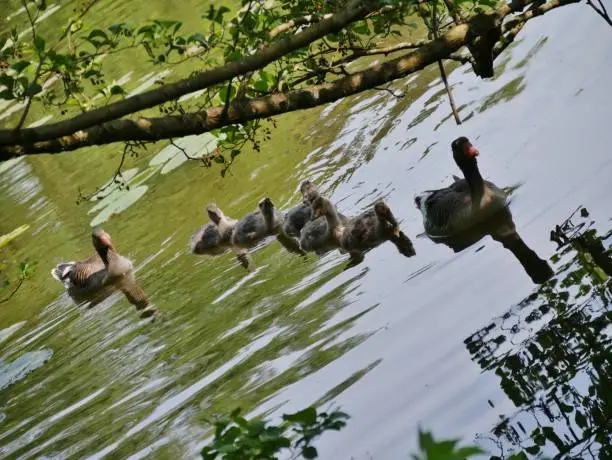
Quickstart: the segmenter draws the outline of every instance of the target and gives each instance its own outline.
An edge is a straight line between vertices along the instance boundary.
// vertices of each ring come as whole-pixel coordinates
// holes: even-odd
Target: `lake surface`
[[[0,305],[0,456],[4,458],[194,458],[207,437],[208,419],[241,406],[249,413],[276,417],[314,403],[340,407],[352,417],[343,431],[323,436],[317,444],[322,459],[396,459],[415,451],[418,426],[433,431],[436,437],[460,437],[478,442],[496,456],[527,447],[529,455],[573,455],[578,458],[610,458],[612,401],[610,282],[588,253],[571,245],[558,249],[549,234],[580,206],[588,208],[589,217],[572,216],[573,224],[585,223],[609,246],[606,236],[612,227],[611,183],[612,30],[583,4],[561,8],[529,23],[515,46],[498,58],[496,78],[481,82],[464,66],[449,75],[465,124],[454,125],[441,82],[433,69],[395,83],[392,88],[406,95],[400,99],[378,90],[317,110],[283,116],[260,153],[244,152],[224,179],[217,169],[181,161],[162,145],[127,161],[133,183],[129,196],[74,204],[81,188],[88,193],[111,178],[121,154],[121,145],[0,164],[0,235],[28,223],[29,229],[0,251],[4,276],[12,283],[0,292],[2,298],[16,282],[16,268],[21,261],[37,261],[37,271],[8,302]],[[298,183],[307,178],[317,183],[345,214],[354,215],[384,196],[415,245],[417,256],[404,259],[390,243],[369,252],[362,264],[344,271],[347,256],[334,252],[321,257],[292,255],[272,239],[252,254],[257,270],[248,274],[229,254],[213,259],[192,256],[186,251],[190,234],[205,221],[204,206],[214,200],[233,218],[246,214],[266,195],[283,209],[298,202]],[[513,219],[523,240],[543,259],[550,259],[557,276],[545,286],[536,286],[509,251],[488,237],[458,254],[421,236],[423,222],[412,201],[419,191],[446,186],[458,172],[450,153],[450,142],[463,134],[480,150],[479,163],[483,176],[501,186],[519,185],[512,195]],[[157,321],[143,320],[119,293],[89,310],[75,306],[48,272],[55,264],[91,255],[90,224],[102,222],[121,252],[135,261],[138,279],[161,314]],[[184,148],[203,149],[210,138],[185,139]],[[135,73],[127,86],[133,91],[148,81]],[[116,1],[113,15],[128,8],[124,2]]]

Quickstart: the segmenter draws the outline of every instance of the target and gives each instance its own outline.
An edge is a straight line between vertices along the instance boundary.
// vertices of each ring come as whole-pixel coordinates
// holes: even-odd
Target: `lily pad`
[[[129,185],[134,186],[138,185],[146,181],[150,178],[157,172],[159,171],[160,167],[158,166],[150,166],[139,173],[130,180]]]
[[[136,202],[145,194],[148,189],[148,185],[138,185],[140,186],[133,187],[128,190],[116,190],[117,193],[113,192],[114,198],[89,224],[93,227],[99,225],[109,220],[111,217],[124,211]]]
[[[10,363],[0,359],[0,391],[7,387],[26,377],[30,373],[43,365],[52,357],[53,353],[49,348],[25,353]]]

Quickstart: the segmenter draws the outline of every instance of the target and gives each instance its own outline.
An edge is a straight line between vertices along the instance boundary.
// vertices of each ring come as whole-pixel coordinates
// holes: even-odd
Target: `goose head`
[[[317,189],[313,188],[309,188],[304,195],[304,200],[306,203],[310,203],[312,206],[312,204],[320,195]]]
[[[109,250],[114,251],[114,247],[110,235],[103,230],[103,229],[99,227],[95,227],[92,232],[92,240],[94,248],[105,263],[108,263],[108,254]]]
[[[223,212],[219,209],[215,203],[211,203],[207,205],[206,209],[207,215],[208,213],[209,218],[214,224],[219,225],[220,221],[224,218],[224,216]]]
[[[259,202],[258,205],[260,212],[265,216],[271,215],[273,213],[274,209],[274,205],[270,198],[266,197]]]
[[[313,189],[314,186],[313,185],[309,180],[304,180],[300,185],[300,191],[305,198],[309,190]]]
[[[465,172],[473,170],[478,167],[476,158],[479,154],[479,152],[472,144],[467,137],[462,136],[454,140],[451,145],[454,160],[460,169]]]
[[[333,205],[331,201],[321,196],[315,196],[311,202],[312,212],[313,210],[312,220],[316,219],[322,216],[330,216],[334,214],[335,210]]]
[[[103,229],[99,227],[95,227],[92,232],[92,240],[94,247],[98,250],[107,250],[113,248],[113,244],[110,235],[103,230]]]

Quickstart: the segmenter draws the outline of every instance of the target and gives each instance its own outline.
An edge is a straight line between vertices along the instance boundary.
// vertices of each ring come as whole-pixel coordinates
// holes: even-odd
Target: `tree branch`
[[[282,33],[292,29],[299,26],[319,22],[322,20],[331,18],[334,14],[330,13],[322,16],[310,15],[295,18],[274,28],[268,33],[270,40],[274,39],[276,37]]]
[[[73,150],[90,145],[102,145],[114,142],[130,140],[152,141],[207,132],[228,125],[272,116],[292,111],[323,105],[406,76],[419,70],[456,51],[465,44],[469,28],[468,23],[453,28],[441,37],[408,54],[339,79],[333,82],[284,93],[277,93],[260,98],[237,100],[230,102],[226,117],[223,115],[224,105],[197,112],[159,118],[140,118],[136,120],[116,120],[49,141],[0,148],[0,161],[16,156],[29,153],[54,153]]]
[[[100,145],[124,141],[153,141],[202,133],[233,124],[239,124],[251,120],[267,118],[284,113],[323,105],[363,91],[377,87],[415,72],[441,59],[446,59],[469,42],[473,25],[470,21],[452,28],[439,38],[429,42],[413,52],[338,79],[332,82],[282,93],[276,93],[256,98],[231,101],[227,110],[227,116],[223,116],[224,106],[209,108],[195,112],[158,118],[121,119],[93,126],[85,130],[74,129],[70,119],[66,121],[68,135],[37,142],[21,142],[0,146],[0,161],[25,154],[52,153],[74,150],[85,146]],[[540,13],[563,5],[576,2],[580,0],[551,0],[540,8]],[[505,5],[497,11],[488,14],[500,16],[502,10],[508,14],[514,10]],[[513,29],[506,34],[517,33],[521,29]],[[531,14],[525,21],[536,15]],[[520,4],[523,0],[514,0]]]
[[[14,289],[8,296],[1,300],[0,299],[0,303],[4,303],[9,301],[17,292],[21,287],[23,284],[25,280],[25,277],[21,277],[17,285]]]
[[[377,2],[373,0],[351,0],[345,9],[301,32],[267,47],[253,54],[231,62],[221,67],[200,73],[194,77],[186,79],[148,91],[109,105],[77,116],[71,119],[34,128],[29,128],[18,131],[12,130],[0,130],[0,145],[27,144],[48,140],[63,136],[104,123],[141,110],[153,107],[186,94],[218,84],[245,73],[263,68],[270,63],[291,52],[301,48],[331,33],[337,32],[350,23],[362,18],[374,8]]]

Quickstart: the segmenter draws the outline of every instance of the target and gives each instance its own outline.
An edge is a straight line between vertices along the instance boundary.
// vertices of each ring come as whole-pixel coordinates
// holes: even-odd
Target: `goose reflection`
[[[92,242],[96,253],[87,259],[61,263],[51,270],[52,277],[63,283],[69,296],[78,304],[88,302],[90,308],[98,304],[118,290],[122,292],[130,303],[140,311],[143,318],[152,316],[156,311],[134,276],[132,262],[118,253],[111,239],[110,235],[100,228],[94,228],[92,232]]]
[[[549,264],[538,256],[522,239],[518,233],[508,206],[507,194],[493,183],[483,179],[478,168],[476,158],[480,153],[466,137],[459,137],[452,142],[451,146],[454,160],[464,176],[464,180],[454,176],[454,182],[447,188],[426,191],[415,197],[415,204],[422,214],[426,234],[432,241],[445,245],[458,252],[472,245],[488,235],[500,243],[514,255],[521,264],[534,283],[543,283],[552,277],[553,271]]]

